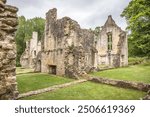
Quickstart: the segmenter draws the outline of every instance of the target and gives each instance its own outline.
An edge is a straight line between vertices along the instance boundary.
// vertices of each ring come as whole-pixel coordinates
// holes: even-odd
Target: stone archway
[[[18,21],[17,14],[16,14],[18,10],[17,8],[12,6],[6,5],[6,0],[1,0],[0,3],[0,100],[3,99],[16,99],[16,98],[18,95],[16,79],[16,75],[15,71],[16,67],[16,46],[14,38],[16,30],[17,30],[16,26],[18,25]]]

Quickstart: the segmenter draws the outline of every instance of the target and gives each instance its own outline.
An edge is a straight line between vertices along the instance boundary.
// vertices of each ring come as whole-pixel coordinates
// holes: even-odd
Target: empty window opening
[[[108,45],[108,50],[111,51],[112,49],[112,33],[108,33],[107,35]]]
[[[49,65],[49,73],[52,74],[56,75],[57,74],[56,70],[58,68],[54,65]]]

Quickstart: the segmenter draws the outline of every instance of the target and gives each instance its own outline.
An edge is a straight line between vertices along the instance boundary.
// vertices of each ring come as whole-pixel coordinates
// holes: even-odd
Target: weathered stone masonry
[[[103,66],[108,68],[124,66],[128,65],[128,52],[127,43],[126,32],[124,32],[121,28],[117,26],[115,22],[112,18],[113,17],[109,16],[105,24],[100,31],[97,38],[95,40],[95,36],[93,32],[93,31],[86,29],[81,29],[79,24],[75,21],[70,18],[66,17],[65,17],[61,19],[57,19],[57,9],[53,9],[49,10],[46,15],[45,36],[42,44],[43,48],[41,52],[40,60],[38,60],[38,66],[41,66],[40,70],[43,72],[50,73],[58,75],[65,75],[70,77],[74,77],[79,78],[77,77],[87,73],[93,69],[97,69],[102,67]]]
[[[98,51],[98,53],[96,62],[98,67],[106,67],[111,68],[116,67],[127,66],[128,64],[128,48],[126,32],[121,29],[115,22],[112,18],[112,16],[110,15],[107,20],[103,27],[102,28],[99,35],[98,39],[96,41],[96,48]]]
[[[21,66],[24,68],[33,68],[34,69],[35,68],[36,58],[39,58],[37,56],[38,54],[41,50],[41,43],[42,42],[38,41],[38,33],[37,32],[33,32],[32,37],[33,38],[28,41],[26,41],[26,46],[25,50],[21,56],[20,61]]]
[[[16,59],[15,61],[16,55],[16,47],[14,38],[15,34],[16,29],[17,30],[16,26],[18,25],[18,21],[17,14],[16,14],[18,10],[16,7],[10,6],[5,4],[6,2],[6,0],[0,0],[0,99],[15,99],[18,95],[16,79],[16,75],[15,71],[16,67]]]
[[[100,29],[97,34],[95,34],[96,30],[94,31],[86,29],[82,29],[79,24],[75,21],[68,17],[64,17],[61,19],[57,19],[57,9],[56,8],[49,10],[46,14],[46,21],[45,28],[44,37],[41,41],[41,50],[37,55],[36,57],[29,57],[33,55],[26,51],[22,54],[21,63],[26,63],[26,66],[30,66],[30,58],[31,58],[36,61],[34,62],[36,67],[34,67],[36,72],[42,72],[59,75],[65,75],[69,77],[73,77],[78,78],[83,75],[87,73],[96,69],[112,68],[117,67],[127,66],[128,64],[128,48],[126,32],[121,29],[115,22],[111,16],[112,15],[108,16],[108,18],[105,24]],[[26,48],[31,48],[38,47],[37,42],[34,43],[37,45],[32,44],[28,47]],[[24,54],[25,53],[29,53],[30,54]],[[31,49],[27,49],[28,51]]]
[[[96,50],[93,45],[94,45],[94,34],[89,30],[85,29],[81,29],[79,24],[75,21],[68,17],[65,17],[61,19],[57,19],[57,9],[53,8],[55,9],[50,10],[46,15],[46,16],[45,37],[43,43],[44,47],[41,53],[41,59],[42,60],[37,63],[41,63],[41,72],[51,73],[59,75],[65,75],[70,77],[74,77],[78,78],[78,77],[91,69],[91,67],[94,67],[94,56],[97,51],[94,50]]]

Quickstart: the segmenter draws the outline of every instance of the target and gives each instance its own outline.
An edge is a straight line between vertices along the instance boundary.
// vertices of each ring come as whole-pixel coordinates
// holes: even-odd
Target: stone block
[[[3,49],[6,50],[13,50],[14,49],[14,45],[8,43],[6,44],[5,42],[2,46]]]
[[[16,58],[16,54],[13,50],[9,50],[11,51],[8,51],[6,58],[12,60],[10,59],[15,59]]]

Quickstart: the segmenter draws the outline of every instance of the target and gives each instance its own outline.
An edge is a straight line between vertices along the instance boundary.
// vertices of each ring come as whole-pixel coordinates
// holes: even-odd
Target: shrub
[[[130,65],[134,65],[143,63],[143,62],[147,59],[143,57],[143,58],[138,57],[132,58],[130,56],[129,61],[128,65],[129,64]]]
[[[147,58],[143,61],[142,65],[146,66],[150,66],[150,59],[148,58]]]

